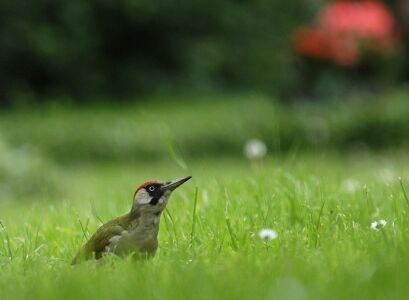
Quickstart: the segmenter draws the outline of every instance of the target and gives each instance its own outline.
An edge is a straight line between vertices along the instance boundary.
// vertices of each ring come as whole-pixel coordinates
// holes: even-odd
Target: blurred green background
[[[0,5],[1,26],[0,31],[2,99],[10,101],[29,95],[41,101],[38,95],[67,95],[78,101],[87,101],[102,96],[110,100],[163,91],[191,91],[237,89],[241,90],[254,89],[273,91],[287,80],[284,69],[292,57],[286,41],[289,33],[312,8],[301,5],[301,1],[251,1],[204,1],[194,2],[182,0],[175,3],[167,1],[109,1],[27,1],[5,2]]]
[[[304,1],[299,0],[287,1],[204,1],[194,2],[183,0],[176,3],[167,1],[94,0],[88,1],[3,1],[0,5],[0,100],[2,104],[33,103],[53,99],[83,102],[130,100],[141,101],[140,95],[162,94],[186,92],[200,94],[205,92],[252,91],[278,96],[280,101],[289,101],[306,97],[316,99],[339,95],[351,89],[375,90],[406,83],[409,78],[409,65],[407,57],[408,12],[406,0],[385,1],[395,17],[399,34],[406,42],[392,58],[378,57],[368,57],[364,63],[348,68],[337,68],[327,63],[323,67],[300,58],[294,50],[292,34],[298,27],[312,23],[317,11],[330,2],[322,0]]]
[[[358,15],[357,29],[335,36],[327,23],[322,24],[322,16],[331,5],[352,4],[352,11],[361,9],[358,1],[205,1],[193,2],[184,0],[173,3],[166,1],[58,1],[16,1],[0,3],[0,178],[5,182],[0,189],[12,194],[42,192],[41,177],[49,177],[56,165],[113,162],[172,161],[186,169],[186,160],[243,156],[243,145],[254,137],[265,143],[269,154],[278,157],[295,156],[299,153],[329,151],[360,154],[373,151],[407,148],[409,135],[408,38],[409,0],[373,1],[378,7],[378,15]],[[344,36],[349,35],[357,45],[357,60],[345,64],[332,60],[328,42],[317,40],[313,36],[302,36],[306,50],[297,43],[297,32],[305,28],[326,34],[328,40],[341,37],[335,47],[343,53]],[[330,22],[349,23],[353,12],[342,6]],[[377,42],[378,35],[385,37],[385,27],[392,27],[386,38],[395,41],[387,47]],[[375,38],[360,37],[360,25],[364,32],[375,32]],[[21,184],[36,173],[40,174],[32,183]],[[393,24],[383,23],[386,14]]]

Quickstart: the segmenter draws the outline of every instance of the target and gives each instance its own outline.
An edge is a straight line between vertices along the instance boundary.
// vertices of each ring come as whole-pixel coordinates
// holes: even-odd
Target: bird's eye
[[[148,189],[150,190],[148,191],[154,191],[155,189],[155,187],[154,186],[150,186]]]

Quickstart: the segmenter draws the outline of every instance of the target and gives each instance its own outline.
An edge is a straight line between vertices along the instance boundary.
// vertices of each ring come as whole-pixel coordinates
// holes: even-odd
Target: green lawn
[[[360,152],[353,155],[325,154],[313,150],[310,154],[270,155],[262,166],[253,166],[242,157],[221,158],[185,159],[185,169],[172,160],[137,162],[92,162],[52,166],[52,178],[38,193],[2,194],[0,205],[0,219],[4,228],[0,229],[0,299],[259,299],[406,299],[409,292],[409,202],[405,197],[398,178],[402,177],[403,184],[409,194],[409,157],[403,153],[372,154]],[[85,240],[100,224],[100,220],[105,221],[129,210],[134,189],[142,182],[150,178],[170,179],[184,175],[193,175],[193,179],[174,193],[161,220],[160,248],[155,258],[149,261],[136,263],[108,257],[104,264],[87,263],[74,267],[70,267],[70,260]],[[273,228],[279,236],[274,240],[264,241],[257,235],[262,228]],[[371,229],[371,222],[382,219],[387,221],[386,226],[378,231]],[[198,192],[196,212],[194,208],[196,188]]]

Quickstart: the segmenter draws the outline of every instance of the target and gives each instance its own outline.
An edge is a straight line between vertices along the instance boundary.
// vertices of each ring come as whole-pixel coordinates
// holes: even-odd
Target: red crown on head
[[[136,190],[134,194],[134,199],[135,197],[137,192],[148,185],[152,183],[159,182],[156,180],[152,180],[145,182],[139,186]]]

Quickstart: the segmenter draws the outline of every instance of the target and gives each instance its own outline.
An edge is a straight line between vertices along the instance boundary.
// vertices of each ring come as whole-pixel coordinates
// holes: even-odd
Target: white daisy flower
[[[378,231],[386,226],[387,222],[387,221],[383,219],[378,221],[373,221],[370,226],[371,229],[377,231]]]
[[[359,181],[358,181],[354,179],[346,179],[343,184],[346,191],[350,193],[354,193],[355,192],[359,189],[360,185]]]
[[[277,232],[275,230],[271,229],[264,228],[259,231],[259,237],[262,239],[269,240],[273,240],[277,238]]]
[[[263,141],[256,139],[252,139],[248,141],[247,141],[244,147],[244,153],[247,158],[251,160],[253,160],[262,159],[267,153],[267,147]]]
[[[379,222],[376,221],[372,222],[370,226],[371,228],[371,229],[375,230],[379,230],[378,227],[378,223]]]
[[[385,227],[387,223],[387,221],[383,219],[381,221],[380,219],[378,223],[383,227]]]

